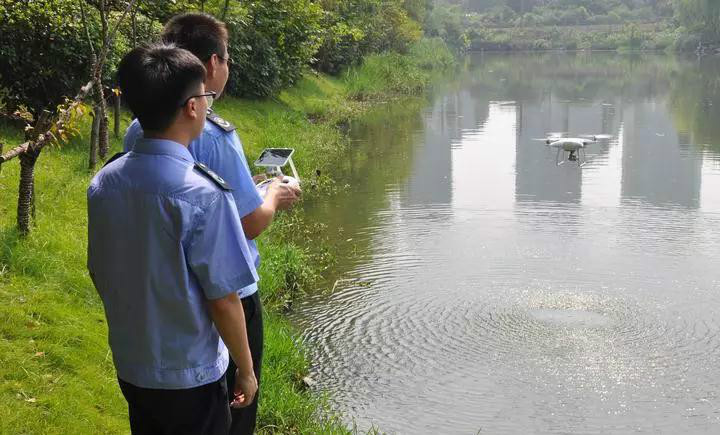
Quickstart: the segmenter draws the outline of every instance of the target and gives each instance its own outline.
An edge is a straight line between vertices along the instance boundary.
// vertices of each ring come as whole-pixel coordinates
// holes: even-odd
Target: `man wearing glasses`
[[[300,198],[300,189],[283,184],[278,180],[271,183],[264,197],[260,196],[256,188],[240,141],[233,125],[210,110],[201,135],[190,144],[189,150],[196,161],[205,164],[232,186],[236,205],[255,266],[259,265],[259,254],[254,240],[270,225],[276,211],[290,208]],[[207,72],[205,90],[215,92],[215,96],[221,95],[227,82],[229,73],[228,34],[226,25],[208,14],[188,13],[173,17],[165,26],[162,37],[165,42],[175,44],[190,51],[204,63]],[[245,311],[246,329],[256,377],[259,385],[260,381],[263,347],[263,333],[262,310],[257,283],[237,289]],[[232,435],[252,435],[256,425],[258,394],[248,407],[232,409]],[[133,122],[127,130],[124,142],[125,150],[129,151],[144,134],[138,122]],[[232,388],[236,368],[231,360],[227,373],[228,385]]]
[[[238,368],[232,390],[232,407],[247,406],[252,402],[257,386],[245,328],[244,310],[236,290],[257,281],[256,270],[230,189],[226,182],[194,160],[187,147],[203,131],[209,100],[213,94],[204,89],[205,67],[192,53],[171,45],[158,44],[135,48],[121,60],[118,70],[118,79],[125,101],[145,130],[145,137],[138,140],[131,152],[116,156],[97,173],[88,189],[88,270],[103,303],[107,320],[110,346],[121,390],[128,403],[130,424],[133,435],[226,435],[230,425],[229,395],[225,375],[230,355]]]

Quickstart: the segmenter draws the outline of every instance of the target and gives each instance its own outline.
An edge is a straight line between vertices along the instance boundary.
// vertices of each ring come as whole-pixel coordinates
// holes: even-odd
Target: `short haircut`
[[[225,47],[228,41],[228,33],[226,25],[217,19],[207,14],[199,13],[185,13],[173,17],[166,24],[162,36],[163,41],[167,43],[172,43],[191,52],[198,57],[201,61],[207,62],[214,53],[221,57],[225,57]]]
[[[166,130],[175,120],[183,102],[195,92],[198,86],[204,82],[206,71],[201,61],[190,52],[170,44],[158,43],[137,47],[124,56],[118,67],[117,77],[124,101],[139,121],[144,130],[160,132]]]

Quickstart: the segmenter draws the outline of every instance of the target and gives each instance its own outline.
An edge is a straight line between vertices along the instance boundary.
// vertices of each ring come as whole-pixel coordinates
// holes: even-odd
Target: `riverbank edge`
[[[87,172],[87,135],[82,134],[60,148],[43,152],[36,169],[37,217],[32,234],[26,239],[19,238],[14,224],[17,193],[18,165],[5,164],[0,175],[0,404],[0,433],[55,434],[74,433],[105,434],[128,433],[126,405],[119,391],[107,343],[107,330],[101,305],[85,269],[86,224],[85,189],[93,174]],[[218,102],[215,111],[236,125],[250,163],[264,147],[289,146],[296,149],[296,164],[304,179],[305,197],[330,197],[337,190],[332,169],[350,145],[346,132],[347,123],[388,99],[423,94],[430,84],[434,72],[451,67],[451,55],[446,46],[438,53],[439,41],[422,41],[405,55],[390,53],[370,56],[360,65],[335,78],[310,72],[295,86],[268,100],[225,99]],[[303,382],[309,366],[308,355],[283,314],[333,261],[310,251],[307,246],[322,229],[322,223],[305,222],[301,206],[293,212],[281,214],[259,244],[262,257],[260,289],[266,309],[265,354],[259,424],[260,434],[347,434],[356,433],[327,409],[327,397],[308,389]],[[22,142],[22,131],[0,124],[0,140],[7,146]],[[113,152],[121,149],[121,140],[112,139]],[[123,128],[130,119],[123,115]]]

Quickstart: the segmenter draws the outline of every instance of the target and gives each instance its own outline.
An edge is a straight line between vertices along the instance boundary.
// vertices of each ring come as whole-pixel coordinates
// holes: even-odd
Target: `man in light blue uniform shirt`
[[[232,192],[248,241],[248,245],[255,265],[259,266],[259,255],[254,239],[271,224],[276,211],[290,208],[299,198],[301,190],[276,181],[270,184],[264,197],[259,196],[239,138],[232,124],[210,111],[201,135],[189,144],[189,150],[197,162],[203,163],[234,187]],[[163,40],[189,50],[203,62],[207,72],[205,84],[207,90],[216,92],[218,96],[223,92],[229,73],[229,56],[227,50],[228,33],[225,24],[206,14],[189,13],[175,16],[166,24],[163,34]],[[237,289],[245,311],[246,327],[256,377],[260,385],[263,348],[263,332],[262,309],[257,283]],[[256,423],[258,393],[253,403],[246,408],[232,408],[232,424],[230,435],[253,435]],[[124,149],[129,152],[143,136],[143,129],[136,120],[129,126],[124,139]],[[232,360],[227,372],[228,385],[233,385],[235,368]]]
[[[234,189],[230,192],[233,195],[239,216],[244,217],[263,205],[264,200],[259,194],[254,182],[239,138],[233,131],[227,131],[220,127],[214,121],[206,121],[201,135],[190,143],[188,149],[194,160],[205,164],[224,179]],[[143,138],[143,130],[138,120],[134,120],[127,129],[124,139],[124,148],[126,152],[132,150],[137,142]],[[252,260],[256,267],[259,266],[260,260],[257,246],[254,240],[248,238],[248,243]],[[258,290],[257,282],[239,290],[238,295],[242,298],[250,296]]]
[[[109,340],[120,386],[128,404],[131,429],[134,435],[147,434],[187,435],[198,434],[227,434],[230,427],[230,401],[234,407],[248,406],[253,401],[257,386],[245,328],[244,311],[236,290],[257,282],[257,275],[230,186],[221,178],[194,160],[186,146],[202,132],[208,106],[214,93],[204,89],[205,68],[193,54],[185,50],[161,44],[133,49],[119,64],[118,77],[125,101],[147,131],[147,137],[137,141],[132,151],[112,160],[94,177],[88,190],[88,270],[103,303],[108,324]],[[225,378],[230,355],[238,367],[231,400]]]
[[[194,161],[187,149],[170,140],[140,139],[133,151],[108,164],[93,180],[88,191],[91,222],[89,237],[89,269],[105,304],[110,330],[110,342],[118,375],[124,381],[147,388],[169,389],[195,387],[220,378],[228,365],[228,351],[220,339],[210,317],[206,315],[205,299],[214,300],[256,281],[257,277],[231,196],[194,170]]]

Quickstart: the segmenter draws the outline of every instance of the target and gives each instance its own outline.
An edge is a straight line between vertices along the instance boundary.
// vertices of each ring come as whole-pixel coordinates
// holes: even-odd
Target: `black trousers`
[[[212,383],[190,389],[176,390],[150,389],[138,387],[119,379],[120,388],[129,406],[129,417],[132,435],[227,435],[230,425],[230,414],[226,381],[224,377]]]
[[[256,425],[258,403],[260,391],[261,369],[263,353],[263,330],[262,307],[258,291],[252,295],[241,299],[243,306],[246,323],[246,327],[251,355],[254,367],[254,371],[258,384],[258,390],[252,404],[247,407],[239,409],[231,408],[232,421],[229,435],[253,435]],[[227,388],[229,392],[229,400],[232,400],[235,380],[236,364],[231,360],[226,374],[227,384]]]

